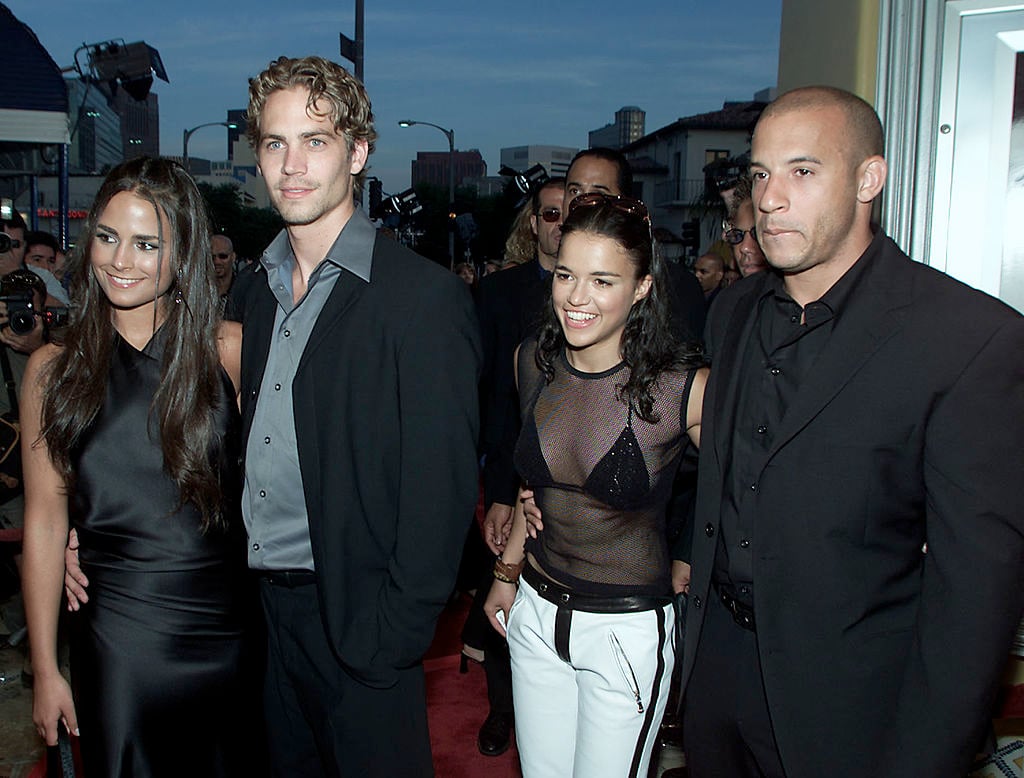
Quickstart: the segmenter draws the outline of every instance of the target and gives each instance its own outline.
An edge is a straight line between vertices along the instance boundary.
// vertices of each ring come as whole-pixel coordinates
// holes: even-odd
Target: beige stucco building
[[[880,215],[883,227],[911,255],[1024,310],[1024,93],[1024,3],[996,0],[783,0],[778,81],[779,93],[797,86],[820,83],[848,88],[876,106],[886,128],[886,155],[891,166]]]

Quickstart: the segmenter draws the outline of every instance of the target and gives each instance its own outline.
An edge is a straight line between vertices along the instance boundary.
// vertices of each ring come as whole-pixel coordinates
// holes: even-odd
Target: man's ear
[[[362,171],[367,162],[369,152],[368,149],[368,143],[365,139],[353,141],[351,149],[351,160],[350,174],[355,175]]]
[[[884,158],[876,154],[864,160],[859,167],[857,198],[860,203],[871,203],[878,195],[884,186],[887,176],[887,164]]]

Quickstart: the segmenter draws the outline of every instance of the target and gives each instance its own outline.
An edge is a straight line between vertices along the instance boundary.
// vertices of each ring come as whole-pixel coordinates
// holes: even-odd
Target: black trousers
[[[489,565],[478,585],[474,599],[467,617],[466,626],[463,631],[463,640],[467,643],[483,649],[485,655],[484,666],[490,712],[513,715],[512,678],[508,642],[493,627],[487,619],[483,607],[494,579]],[[474,638],[480,641],[474,643]]]
[[[714,591],[711,590],[695,662],[685,693],[683,713],[684,748],[691,778],[784,778],[785,774],[778,753],[761,675],[756,634],[737,625]]]
[[[395,776],[414,778],[434,776],[426,714],[425,682],[421,665],[400,671],[397,685],[386,689],[367,687],[348,674],[333,653],[321,622],[316,584],[289,588],[261,581],[261,596],[267,623],[267,667],[264,702],[272,775],[276,778]]]

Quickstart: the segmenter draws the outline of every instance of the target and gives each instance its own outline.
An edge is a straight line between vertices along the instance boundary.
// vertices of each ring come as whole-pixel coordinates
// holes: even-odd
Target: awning
[[[68,103],[67,89],[60,69],[38,39],[32,30],[16,18],[6,5],[0,3],[0,71],[3,75],[4,86],[0,93],[0,141],[40,144],[69,143]]]

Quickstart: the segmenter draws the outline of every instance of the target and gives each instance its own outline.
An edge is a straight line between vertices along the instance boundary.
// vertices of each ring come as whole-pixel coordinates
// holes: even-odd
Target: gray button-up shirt
[[[273,335],[246,449],[243,514],[249,540],[248,558],[250,567],[263,570],[313,570],[313,557],[295,432],[292,384],[298,364],[317,320],[338,278],[347,271],[369,283],[376,230],[363,213],[357,209],[337,238],[325,257],[308,278],[306,295],[293,304],[292,274],[295,266],[295,259],[285,230],[278,235],[261,258],[270,287],[278,303]]]

